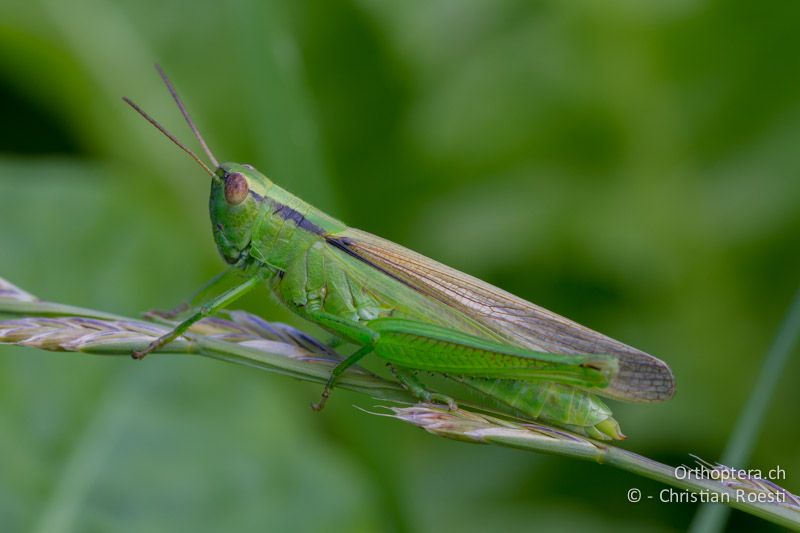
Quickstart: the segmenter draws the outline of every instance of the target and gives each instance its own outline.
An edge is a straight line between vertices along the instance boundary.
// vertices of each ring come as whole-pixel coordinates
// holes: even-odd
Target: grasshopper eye
[[[224,190],[227,203],[232,206],[240,204],[247,198],[249,190],[248,184],[246,178],[240,173],[234,172],[228,174],[225,178],[225,185]]]

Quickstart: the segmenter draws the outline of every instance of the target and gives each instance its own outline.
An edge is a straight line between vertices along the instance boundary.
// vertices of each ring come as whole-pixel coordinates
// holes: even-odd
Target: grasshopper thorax
[[[250,165],[235,163],[222,163],[216,170],[212,177],[209,208],[215,242],[220,253],[227,263],[235,264],[248,254],[254,228],[257,224],[263,201],[272,185],[270,180]]]

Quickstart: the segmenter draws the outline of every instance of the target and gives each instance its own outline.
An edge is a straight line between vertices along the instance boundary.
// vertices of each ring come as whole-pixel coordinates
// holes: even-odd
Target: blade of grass
[[[427,404],[391,408],[392,416],[442,437],[477,443],[486,443],[607,464],[691,492],[717,495],[728,505],[784,526],[800,530],[800,498],[773,484],[737,474],[734,478],[679,477],[676,469],[628,451],[538,423],[517,421],[499,418],[463,402],[460,408],[453,411]],[[228,313],[228,318],[212,318],[199,322],[189,335],[170,344],[170,353],[206,356],[249,366],[309,381],[324,382],[338,358],[330,350],[305,334],[287,326],[272,324],[252,315],[236,311]],[[166,330],[166,326],[129,319],[94,319],[102,313],[78,309],[83,316],[61,316],[53,312],[60,305],[40,301],[0,279],[0,315],[16,314],[18,318],[0,321],[0,343],[24,345],[54,351],[66,351],[125,356],[143,347]],[[356,367],[343,375],[342,387],[393,401],[409,403],[410,397],[399,385]],[[53,510],[43,525],[67,523],[75,506],[68,497],[59,497],[54,500]],[[769,497],[779,494],[785,498],[779,503],[766,503],[739,498],[736,494],[739,489]],[[69,473],[61,485],[65,487],[60,493],[86,485],[83,478]],[[86,461],[79,453],[74,459],[73,471]],[[731,471],[721,464],[711,469]],[[37,316],[37,305],[41,305],[41,314]]]
[[[741,414],[722,456],[722,463],[737,468],[746,468],[759,434],[774,390],[795,347],[800,336],[800,290],[799,288],[786,314],[766,357],[761,371],[749,400]],[[697,512],[692,522],[690,531],[697,533],[721,531],[724,527],[730,512],[729,508],[718,504],[704,504]]]
[[[649,459],[633,452],[581,437],[537,423],[517,423],[459,409],[453,412],[426,404],[402,408],[391,408],[389,416],[405,421],[441,437],[477,443],[492,444],[557,455],[609,465],[687,491],[693,492],[709,498],[716,497],[730,506],[792,529],[800,530],[800,499],[773,484],[743,477],[723,478],[719,479],[677,475],[676,468]],[[738,496],[737,490],[762,494],[767,498],[780,494],[785,498],[785,504],[765,503],[754,503]],[[716,465],[715,469],[736,476],[735,472],[721,465]],[[704,462],[697,461],[700,466],[704,466]]]

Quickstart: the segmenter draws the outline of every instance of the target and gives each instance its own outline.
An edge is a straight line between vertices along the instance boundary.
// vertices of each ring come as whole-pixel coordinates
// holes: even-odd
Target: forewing
[[[617,399],[639,402],[655,402],[669,399],[674,394],[674,379],[668,366],[657,358],[594,331],[482,281],[384,239],[359,230],[349,229],[328,239],[331,243],[381,270],[426,295],[456,308],[513,343],[536,350],[556,353],[589,354],[598,353],[615,355],[619,362],[619,373],[608,387],[601,394]]]

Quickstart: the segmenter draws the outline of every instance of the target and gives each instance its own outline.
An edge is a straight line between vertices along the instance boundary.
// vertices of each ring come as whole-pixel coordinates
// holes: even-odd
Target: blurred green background
[[[613,405],[634,451],[673,464],[690,461],[686,453],[718,459],[800,278],[800,34],[797,2],[586,2],[495,0],[280,2],[5,0],[0,7],[0,275],[46,299],[127,314],[176,305],[224,266],[212,243],[207,211],[208,179],[195,165],[121,102],[128,95],[194,147],[190,135],[151,65],[158,60],[170,74],[218,158],[252,163],[282,185],[350,224],[399,242],[663,358],[673,367],[679,387],[674,401],[658,406]],[[352,408],[376,403],[340,390],[322,415],[308,409],[321,388],[219,362],[156,357],[143,362],[0,348],[0,528],[4,531],[294,531],[681,530],[690,522],[696,506],[625,502],[631,486],[656,495],[659,485],[610,468],[516,451],[446,441]],[[785,488],[800,492],[800,388],[794,383],[800,364],[794,357],[778,389],[751,465],[786,469]],[[261,291],[240,304],[268,318],[294,321]],[[736,512],[729,526],[745,530],[765,523]]]

